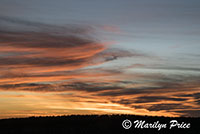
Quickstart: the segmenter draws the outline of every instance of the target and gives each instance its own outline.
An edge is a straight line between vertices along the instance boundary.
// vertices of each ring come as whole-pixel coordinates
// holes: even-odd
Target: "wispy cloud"
[[[91,28],[89,26],[69,25],[65,25],[64,27],[28,21],[17,19],[13,19],[5,17],[0,17],[0,23],[6,22],[8,26],[0,27],[0,63],[1,73],[7,78],[10,76],[18,76],[22,77],[33,76],[55,76],[57,71],[67,71],[74,70],[93,65],[95,65],[109,61],[114,60],[120,57],[126,57],[133,56],[136,54],[123,50],[117,50],[107,49],[107,43],[101,42],[88,35],[88,30],[89,32]],[[7,30],[5,27],[13,26],[20,25],[24,30],[18,29]],[[50,74],[44,73],[46,72]],[[25,27],[28,26],[28,28]]]
[[[157,114],[173,116],[192,116],[197,114],[200,108],[199,101],[199,76],[192,74],[168,74],[162,73],[162,70],[187,71],[199,72],[199,68],[159,65],[151,65],[139,62],[136,59],[131,65],[121,64],[119,66],[105,67],[101,64],[129,57],[144,58],[152,58],[151,55],[133,50],[132,51],[113,48],[108,46],[108,43],[100,41],[90,35],[95,32],[92,26],[80,25],[70,25],[60,26],[4,17],[0,17],[0,88],[1,92],[9,92],[42,93],[42,97],[32,95],[27,97],[26,95],[20,97],[24,99],[31,98],[42,101],[45,106],[51,101],[52,97],[55,102],[47,107],[51,112],[53,108],[67,109],[76,113],[81,110],[90,111],[98,111],[98,113],[113,112],[125,112],[130,113],[155,115]],[[152,73],[144,70],[155,70],[161,72]],[[26,104],[37,109],[35,105],[30,103]],[[7,95],[8,99],[13,99],[12,95]],[[115,29],[108,27],[108,30],[115,31]],[[135,69],[140,69],[143,71],[132,71]],[[95,65],[102,65],[100,67]],[[71,104],[67,106],[66,103]]]

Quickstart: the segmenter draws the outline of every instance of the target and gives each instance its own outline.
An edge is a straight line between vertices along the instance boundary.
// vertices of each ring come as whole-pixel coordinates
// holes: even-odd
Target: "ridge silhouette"
[[[174,134],[172,133],[179,134],[200,134],[199,126],[200,122],[200,118],[184,117],[169,117],[149,116],[127,115],[71,115],[67,116],[54,116],[38,117],[18,118],[4,119],[0,119],[0,134],[91,134],[118,134],[116,133],[125,134],[155,134],[159,133]],[[186,129],[180,128],[173,128],[171,129],[167,128],[163,128],[159,131],[155,128],[134,128],[133,122],[136,120],[142,120],[148,123],[152,123],[158,121],[161,123],[165,123],[168,125],[171,120],[176,120],[181,123],[182,122],[190,123],[191,127]],[[133,125],[129,130],[122,128],[122,122],[126,119],[131,120]]]

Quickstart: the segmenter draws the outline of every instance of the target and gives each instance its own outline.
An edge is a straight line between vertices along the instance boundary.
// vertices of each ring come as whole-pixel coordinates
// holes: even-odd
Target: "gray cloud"
[[[200,70],[200,68],[189,67],[185,67],[173,66],[165,67],[167,66],[163,67],[162,66],[160,67],[148,67],[152,69],[157,69],[170,70],[183,71],[194,71],[199,72]]]
[[[200,109],[188,109],[190,110],[185,109],[183,110],[179,110],[173,111],[180,114],[182,115],[180,116],[193,117],[199,117],[200,113]]]
[[[97,95],[104,96],[120,96],[127,95],[152,94],[162,94],[172,92],[176,93],[176,92],[192,90],[198,90],[199,82],[199,77],[191,76],[184,76],[170,75],[172,76],[157,75],[155,74],[154,76],[144,75],[142,76],[146,79],[140,81],[140,83],[148,84],[151,79],[150,84],[154,86],[142,86],[135,88],[137,87],[130,88],[132,87],[122,89],[118,92],[106,92],[100,93]]]
[[[176,96],[181,97],[189,97],[194,99],[195,101],[193,102],[196,102],[199,106],[200,104],[200,92],[195,92],[197,93],[187,94],[181,94]]]
[[[138,97],[136,101],[133,103],[145,103],[152,102],[167,101],[184,101],[188,99],[182,98],[175,98],[164,96],[140,96],[142,97]]]
[[[64,85],[61,86],[67,89],[77,90],[81,91],[94,92],[100,91],[111,90],[117,90],[122,89],[122,87],[108,83],[96,83],[92,82],[92,83],[87,82],[89,83],[83,82],[75,82],[70,84]]]
[[[154,111],[167,110],[168,111],[176,109],[187,109],[192,107],[190,106],[185,106],[180,103],[175,104],[177,103],[172,103],[168,104],[155,104],[149,107],[146,108],[150,111]]]

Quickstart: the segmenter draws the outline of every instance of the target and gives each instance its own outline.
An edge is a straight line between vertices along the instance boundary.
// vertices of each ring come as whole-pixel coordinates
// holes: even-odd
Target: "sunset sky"
[[[127,114],[148,115],[171,116],[185,116],[200,117],[200,0],[0,0],[0,118],[55,115],[88,114]]]

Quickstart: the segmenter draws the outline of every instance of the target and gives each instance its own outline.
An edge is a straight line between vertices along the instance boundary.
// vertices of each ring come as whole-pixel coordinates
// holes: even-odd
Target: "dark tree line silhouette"
[[[124,134],[155,134],[159,133],[174,134],[200,134],[200,118],[192,118],[180,117],[176,118],[166,117],[141,116],[131,115],[73,115],[69,116],[59,116],[37,117],[22,118],[2,119],[0,121],[0,134],[91,134],[119,134],[117,133]],[[159,130],[155,128],[134,128],[134,124],[130,129],[125,129],[122,127],[122,123],[126,118],[133,122],[136,120],[144,120],[147,122],[154,122],[158,121],[161,123],[167,123],[168,126],[171,120],[176,120],[179,122],[186,122],[191,124],[191,127],[186,129],[175,128],[171,129],[167,128]]]

